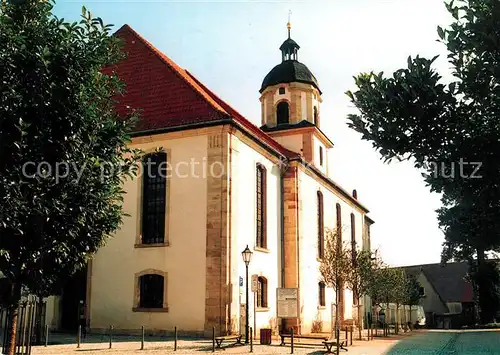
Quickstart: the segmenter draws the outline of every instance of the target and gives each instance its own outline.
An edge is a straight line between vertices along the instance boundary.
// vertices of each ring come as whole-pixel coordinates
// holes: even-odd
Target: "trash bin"
[[[271,329],[260,329],[260,344],[265,345],[271,345],[271,341],[272,331]]]

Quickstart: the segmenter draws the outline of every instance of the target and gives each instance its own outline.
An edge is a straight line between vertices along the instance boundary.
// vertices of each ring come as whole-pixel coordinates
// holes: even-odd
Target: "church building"
[[[138,177],[125,182],[124,211],[127,215],[121,228],[98,252],[88,266],[82,298],[87,326],[92,331],[107,330],[111,324],[117,332],[137,333],[143,325],[149,331],[172,331],[176,326],[180,334],[208,335],[215,326],[217,334],[245,332],[245,307],[248,307],[249,323],[255,330],[285,326],[303,334],[331,330],[332,306],[336,301],[334,291],[321,282],[319,268],[325,247],[325,228],[340,228],[344,240],[359,248],[370,249],[370,226],[373,222],[368,216],[369,210],[358,200],[356,191],[349,193],[329,177],[328,155],[335,144],[321,129],[322,122],[333,118],[321,115],[322,93],[318,81],[309,69],[299,61],[299,45],[288,35],[281,47],[281,61],[264,77],[260,89],[261,127],[256,126],[198,80],[194,75],[177,64],[125,24],[114,34],[123,39],[127,58],[112,69],[126,85],[126,92],[116,107],[120,113],[132,108],[141,110],[141,117],[132,135],[131,146],[144,152],[142,168]],[[283,322],[278,316],[278,288],[296,289],[297,315]],[[342,322],[347,322],[356,317],[352,292],[343,289],[338,300]],[[248,268],[250,299],[246,302],[246,265],[241,255],[247,246],[252,253]],[[59,327],[58,320],[54,319],[52,326]]]

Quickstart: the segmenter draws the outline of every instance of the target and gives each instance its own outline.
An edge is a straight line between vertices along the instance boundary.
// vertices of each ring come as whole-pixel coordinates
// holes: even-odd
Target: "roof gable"
[[[443,265],[439,264],[429,264],[403,267],[407,274],[416,276],[421,271],[438,294],[443,302],[473,302],[473,291],[471,283],[467,282],[465,278],[468,272],[468,267],[467,263],[461,262],[449,263]]]
[[[125,113],[128,107],[141,110],[141,118],[134,131],[145,131],[216,120],[228,118],[228,113],[208,95],[198,85],[185,71],[138,34],[129,25],[124,25],[114,34],[124,41],[124,50],[127,56],[123,61],[104,71],[114,71],[122,81],[126,83],[125,94],[117,98],[119,102],[116,107],[118,113]]]
[[[230,119],[278,153],[290,158],[299,155],[285,148],[235,110],[211,91],[190,73],[179,66],[136,32],[129,26],[124,24],[114,35],[124,40],[124,50],[127,55],[126,59],[111,68],[107,68],[103,71],[115,72],[126,85],[125,94],[117,98],[118,103],[116,109],[120,115],[130,109],[141,109],[141,117],[132,133],[137,134],[141,132],[160,130],[177,127],[187,126],[192,124],[207,123]]]

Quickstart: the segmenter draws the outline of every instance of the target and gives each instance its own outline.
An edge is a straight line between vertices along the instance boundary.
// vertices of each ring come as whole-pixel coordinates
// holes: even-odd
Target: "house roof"
[[[254,125],[211,91],[190,73],[179,66],[131,28],[128,24],[124,24],[114,35],[124,40],[124,47],[127,57],[117,65],[105,69],[105,72],[115,72],[122,81],[126,83],[126,87],[124,95],[117,98],[118,102],[116,108],[119,114],[124,114],[132,108],[141,110],[141,117],[134,130],[135,135],[145,132],[177,127],[185,127],[189,125],[214,122],[221,120],[232,120],[278,153],[292,158],[299,154],[285,148],[264,132]]]
[[[468,272],[468,264],[464,262],[458,263],[448,263],[443,265],[439,264],[430,264],[410,266],[403,267],[407,274],[415,276],[422,272],[444,302],[473,302],[473,291],[472,284],[467,282],[465,278]]]

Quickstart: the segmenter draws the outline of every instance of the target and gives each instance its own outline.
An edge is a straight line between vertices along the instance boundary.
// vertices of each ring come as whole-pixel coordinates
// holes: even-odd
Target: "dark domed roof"
[[[286,60],[274,67],[265,77],[262,83],[261,89],[258,91],[261,93],[268,87],[274,85],[282,83],[286,83],[297,82],[303,83],[310,84],[317,88],[321,94],[317,80],[308,68],[304,64],[299,62],[295,60]]]

